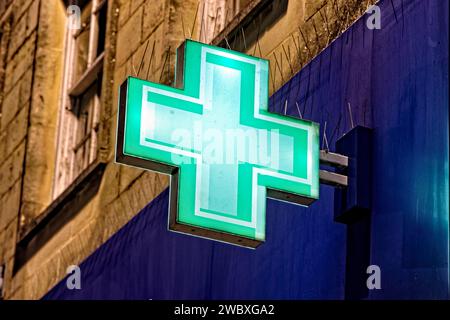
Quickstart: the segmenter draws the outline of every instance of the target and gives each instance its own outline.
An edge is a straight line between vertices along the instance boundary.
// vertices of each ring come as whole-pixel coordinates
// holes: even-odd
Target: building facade
[[[66,276],[67,267],[81,263],[147,205],[168,187],[167,176],[116,164],[114,160],[119,86],[129,75],[156,82],[173,84],[176,48],[187,38],[240,51],[270,60],[270,94],[278,92],[306,65],[359,18],[374,1],[258,0],[86,0],[74,1],[52,0],[12,0],[0,3],[0,263],[3,274],[2,296],[6,299],[39,299]],[[283,112],[284,101],[277,101],[276,111]],[[396,2],[393,8],[401,8]]]

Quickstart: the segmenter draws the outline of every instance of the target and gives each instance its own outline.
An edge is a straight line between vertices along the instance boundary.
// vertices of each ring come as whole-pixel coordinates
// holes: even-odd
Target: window
[[[250,2],[250,0],[202,0],[201,4],[199,7],[200,14],[202,18],[199,25],[200,31],[200,41],[206,43],[210,43],[240,11],[242,9],[246,7]]]
[[[2,124],[2,115],[3,97],[3,93],[4,73],[4,66],[2,57],[4,56],[6,49],[5,51],[6,46],[2,42],[4,38],[3,35],[2,28],[0,28],[0,130],[1,132]]]
[[[67,5],[78,5],[80,9],[80,29],[66,28],[65,59],[60,111],[58,126],[57,153],[53,193],[53,199],[59,195],[82,173],[97,159],[97,136],[99,124],[99,118],[103,64],[105,44],[107,0],[94,0],[90,1],[72,1]]]

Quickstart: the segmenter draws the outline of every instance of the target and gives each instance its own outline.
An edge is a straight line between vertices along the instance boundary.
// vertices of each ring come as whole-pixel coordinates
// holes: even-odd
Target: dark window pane
[[[86,71],[88,64],[89,46],[90,24],[90,17],[92,6],[91,2],[82,9],[81,16],[81,32],[75,36],[75,60],[76,68],[75,68],[72,80],[72,84],[76,83],[84,73]]]
[[[106,4],[102,6],[102,7],[98,13],[98,37],[97,56],[98,56],[104,51],[105,45],[106,30],[107,16],[107,6]]]

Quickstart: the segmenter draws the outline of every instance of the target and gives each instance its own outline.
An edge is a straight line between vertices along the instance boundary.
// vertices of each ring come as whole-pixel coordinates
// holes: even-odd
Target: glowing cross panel
[[[121,87],[120,98],[117,155],[118,162],[172,175],[168,229],[249,247],[255,247],[265,240],[266,198],[270,197],[303,205],[308,205],[318,198],[319,182],[319,136],[317,123],[268,112],[268,80],[269,64],[266,60],[188,40],[177,50],[177,88],[129,77]]]

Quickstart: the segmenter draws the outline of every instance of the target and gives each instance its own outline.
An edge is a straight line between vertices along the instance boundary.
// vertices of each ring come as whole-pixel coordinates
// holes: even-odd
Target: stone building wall
[[[64,35],[66,7],[62,0],[9,0],[0,5],[0,28],[2,36],[0,70],[0,261],[6,265],[4,299],[39,299],[64,276],[69,265],[78,264],[111,236],[168,185],[168,178],[162,175],[120,165],[114,163],[115,134],[119,85],[130,75],[170,84],[173,77],[176,49],[192,30],[198,6],[198,0],[108,0],[108,15],[99,144],[99,161],[105,164],[99,187],[94,196],[61,226],[18,270],[14,270],[16,247],[24,230],[32,230],[42,214],[52,203],[51,193],[56,151],[57,119],[60,100],[64,53]],[[289,0],[287,10],[247,48],[247,52],[271,60],[271,93],[277,89],[363,13],[371,1],[345,0]],[[199,38],[198,20],[192,33],[193,41]]]
[[[0,101],[1,114],[0,123],[0,262],[6,265],[5,278],[5,297],[8,297],[8,287],[11,283],[11,268],[15,251],[15,244],[19,219],[19,213],[22,207],[21,199],[23,194],[24,180],[24,175],[26,164],[25,155],[29,145],[28,139],[30,131],[30,122],[33,111],[31,107],[33,98],[33,85],[35,76],[38,34],[39,4],[29,0],[27,1],[14,1],[7,6],[1,7],[2,15],[0,19],[2,28],[1,55],[2,60],[0,74],[2,78],[0,82],[1,86]]]

